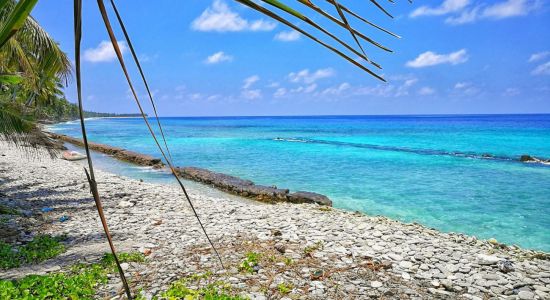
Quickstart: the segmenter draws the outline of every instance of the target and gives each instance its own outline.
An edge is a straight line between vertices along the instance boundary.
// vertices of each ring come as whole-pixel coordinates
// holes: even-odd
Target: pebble
[[[372,281],[371,284],[370,284],[372,288],[378,288],[383,286],[383,283],[379,281]]]

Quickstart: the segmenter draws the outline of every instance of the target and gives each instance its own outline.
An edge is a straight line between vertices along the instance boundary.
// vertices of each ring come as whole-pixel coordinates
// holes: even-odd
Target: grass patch
[[[32,241],[22,246],[17,247],[13,247],[3,242],[0,242],[0,269],[8,269],[18,267],[22,264],[27,263],[37,263],[54,257],[64,252],[66,247],[60,242],[67,238],[63,236],[55,237],[47,235],[41,235],[35,237]]]
[[[0,204],[0,215],[20,215],[20,212],[17,210],[8,206]]]
[[[310,255],[314,252],[318,250],[323,249],[324,245],[323,245],[322,241],[318,241],[313,245],[308,246],[304,248],[304,254],[309,255]]]
[[[212,273],[206,273],[204,274],[195,274],[181,279],[172,283],[166,292],[162,293],[161,298],[163,299],[176,300],[174,299],[197,300],[201,299],[208,300],[245,300],[248,299],[232,293],[231,285],[222,281],[212,281]]]
[[[252,274],[252,273],[256,272],[256,267],[258,266],[261,255],[260,253],[252,252],[247,252],[244,259],[239,265],[239,271]]]
[[[101,265],[97,264],[89,266],[77,266],[67,273],[58,273],[47,275],[31,275],[16,281],[0,280],[0,299],[71,299],[92,298],[95,293],[95,288],[98,284],[107,282],[107,273]]]
[[[277,287],[278,292],[283,295],[289,294],[292,290],[294,288],[292,284],[286,283],[283,282],[283,283],[278,284]]]
[[[108,274],[115,272],[115,268],[114,259],[110,259],[107,253],[99,263],[88,265],[80,264],[73,266],[68,272],[60,273],[54,273],[46,275],[33,275],[27,276],[19,280],[0,280],[0,299],[91,299],[95,295],[97,286],[106,283],[108,279]],[[132,253],[119,253],[120,257],[125,257],[126,262],[134,261],[138,260],[139,255]],[[143,259],[136,262],[143,262]]]

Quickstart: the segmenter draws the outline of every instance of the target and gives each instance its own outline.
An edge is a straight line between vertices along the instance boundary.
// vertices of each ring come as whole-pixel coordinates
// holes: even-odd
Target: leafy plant
[[[278,292],[282,294],[283,295],[289,294],[292,290],[294,287],[293,285],[289,283],[283,283],[285,282],[278,284],[277,287]]]
[[[67,272],[62,272],[45,275],[30,275],[18,280],[0,280],[0,299],[90,299],[94,297],[98,285],[106,283],[108,279],[108,274],[113,273],[115,265],[113,258],[105,254],[100,263],[88,265],[82,264],[78,264],[74,266]],[[119,253],[120,257],[126,262],[143,262],[144,258],[135,253]],[[12,251],[11,247],[8,248],[0,243],[0,255],[5,251]],[[37,242],[37,244],[45,244],[42,242]],[[1,261],[4,261],[3,256]]]
[[[314,245],[306,246],[304,249],[304,254],[309,255],[314,252],[318,250],[323,248],[323,246],[324,246],[322,241],[317,241]]]
[[[261,254],[253,252],[248,252],[243,260],[239,265],[239,271],[247,273],[253,273],[257,270],[254,268],[258,266],[261,255]]]
[[[211,273],[205,273],[203,274],[194,274],[176,281],[171,284],[168,290],[161,294],[161,298],[166,299],[173,300],[177,299],[194,300],[202,299],[207,300],[243,300],[248,299],[234,294],[233,295],[230,284],[220,281],[211,282]],[[196,286],[196,288],[188,287],[191,285]]]
[[[46,235],[42,235],[34,238],[31,242],[19,247],[13,247],[6,243],[0,242],[0,269],[6,269],[18,267],[22,264],[27,263],[37,263],[54,257],[64,252],[66,247],[61,242],[65,237],[53,237]]]
[[[0,204],[0,215],[18,215],[20,214],[18,210],[15,209],[8,206],[7,206]]]

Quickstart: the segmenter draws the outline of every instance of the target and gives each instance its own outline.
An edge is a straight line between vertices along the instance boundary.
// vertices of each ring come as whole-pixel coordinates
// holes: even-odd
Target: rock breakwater
[[[281,202],[302,203],[314,203],[327,206],[332,206],[332,201],[327,197],[318,193],[299,191],[291,194],[288,189],[282,189],[275,186],[266,186],[253,184],[254,182],[225,174],[209,171],[210,170],[194,167],[184,167],[182,168],[176,168],[178,175],[184,178],[189,179],[210,185],[227,192],[241,196],[269,203]]]
[[[89,142],[89,149],[96,151],[116,157],[115,158],[139,165],[144,166],[151,166],[155,168],[160,168],[164,167],[162,160],[158,158],[117,147],[93,142]],[[52,138],[73,144],[79,146],[83,147],[84,145],[83,141],[80,139],[61,134],[52,133],[48,133]]]
[[[191,180],[209,185],[225,192],[260,201],[269,203],[284,202],[317,204],[327,206],[332,206],[332,201],[324,195],[312,192],[303,191],[299,191],[292,193],[287,189],[282,189],[275,186],[270,186],[258,185],[251,181],[201,168],[193,167],[175,167],[178,176]],[[164,167],[162,160],[151,156],[120,148],[98,143],[89,142],[90,149],[113,156],[118,159],[126,161],[143,166],[152,166],[155,168],[160,168]],[[81,139],[76,138],[65,135],[53,133],[47,133],[54,139],[80,146],[84,145]]]

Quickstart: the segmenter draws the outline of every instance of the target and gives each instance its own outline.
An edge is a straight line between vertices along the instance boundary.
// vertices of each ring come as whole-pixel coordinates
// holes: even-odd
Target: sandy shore
[[[122,251],[141,251],[149,254],[147,264],[130,264],[125,267],[134,288],[143,288],[143,295],[149,298],[167,288],[170,283],[184,276],[212,271],[215,277],[230,284],[237,293],[255,299],[362,299],[377,298],[428,299],[433,298],[484,299],[493,298],[516,299],[550,299],[550,261],[547,254],[539,253],[459,234],[447,234],[415,224],[406,224],[383,217],[377,217],[307,204],[292,204],[284,203],[273,205],[237,200],[233,197],[214,197],[191,190],[190,194],[210,236],[219,249],[227,269],[221,268],[176,185],[162,185],[138,181],[98,170],[96,175],[106,214],[117,247]],[[74,263],[95,261],[108,249],[81,164],[46,157],[30,159],[22,152],[0,141],[0,203],[24,210],[23,216],[14,216],[2,225],[2,239],[12,242],[23,242],[40,233],[69,235],[68,251],[57,258],[35,265],[0,271],[0,278],[18,278],[26,275],[62,271]],[[272,264],[262,263],[255,274],[240,273],[237,267],[249,250],[274,258]],[[122,291],[118,278],[113,275],[107,285],[99,287],[98,298],[112,298]],[[277,286],[287,282],[292,291],[283,293]],[[70,216],[69,221],[59,222],[59,216]],[[43,207],[51,207],[54,211],[41,213]],[[280,257],[293,261],[289,264],[278,261]]]

